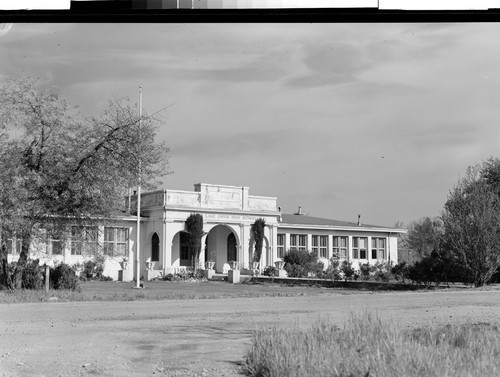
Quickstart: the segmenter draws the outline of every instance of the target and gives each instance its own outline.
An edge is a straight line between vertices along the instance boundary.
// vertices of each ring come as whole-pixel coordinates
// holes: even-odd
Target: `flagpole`
[[[140,282],[141,274],[140,251],[140,217],[141,195],[141,168],[140,147],[141,133],[142,111],[142,86],[139,86],[139,123],[138,160],[138,176],[137,199],[137,223],[136,230],[137,230],[136,239],[136,288],[141,288]]]

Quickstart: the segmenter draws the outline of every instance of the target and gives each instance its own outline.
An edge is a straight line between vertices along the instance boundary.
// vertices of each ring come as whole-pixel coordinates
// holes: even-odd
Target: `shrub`
[[[341,280],[342,276],[342,274],[340,268],[340,262],[337,258],[333,258],[330,260],[330,264],[328,268],[324,272],[322,276],[323,278],[332,280],[333,281],[337,281]]]
[[[343,260],[340,266],[340,272],[341,272],[343,276],[345,281],[346,281],[353,278],[356,280],[358,276],[353,268],[351,263],[347,260]]]
[[[379,281],[388,282],[391,278],[392,277],[391,270],[391,265],[388,261],[387,263],[381,262],[376,262],[376,263],[373,267],[375,280]]]
[[[405,263],[407,262],[402,262],[398,264],[397,264],[391,268],[391,273],[393,274],[395,279],[399,282],[400,281],[404,284],[406,284],[406,279],[410,278],[409,277],[409,266]]]
[[[104,268],[104,264],[105,260],[103,256],[96,256],[95,258],[84,262],[83,265],[83,270],[80,277],[84,280],[100,280],[104,281],[112,279],[103,275]]]
[[[154,279],[154,280],[171,281],[178,281],[197,280],[201,280],[205,279],[204,275],[203,274],[203,270],[199,269],[198,268],[195,272],[193,269],[185,269],[187,270],[182,270],[174,274],[170,273],[166,274]]]
[[[45,281],[44,267],[39,265],[39,259],[30,261],[28,260],[25,268],[22,274],[22,288],[29,289],[43,289]]]
[[[272,277],[278,275],[278,273],[279,273],[277,268],[273,266],[268,266],[264,268],[263,273],[264,276]]]
[[[50,280],[54,289],[58,289],[79,290],[79,282],[74,269],[65,263],[62,263],[50,270]]]
[[[289,277],[310,277],[321,276],[324,267],[323,263],[318,261],[317,254],[303,250],[291,249],[285,255],[283,259],[285,263],[284,269],[286,270]]]
[[[365,281],[369,280],[370,278],[371,273],[374,271],[373,267],[371,266],[367,263],[364,263],[359,265],[360,277]]]

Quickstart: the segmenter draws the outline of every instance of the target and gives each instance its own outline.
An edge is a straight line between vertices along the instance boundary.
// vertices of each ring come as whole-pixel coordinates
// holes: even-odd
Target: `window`
[[[333,257],[336,258],[343,259],[347,259],[348,241],[348,237],[342,236],[335,236],[332,238],[333,244]]]
[[[318,255],[318,257],[327,258],[328,260],[328,236],[323,236],[313,235],[312,238],[312,251]]]
[[[371,254],[372,259],[380,259],[385,260],[386,258],[386,239],[384,238],[372,238],[372,256]]]
[[[58,235],[52,232],[47,232],[48,236],[47,241],[46,247],[47,245],[47,251],[46,249],[47,254],[58,255],[62,255],[63,253],[63,243],[60,238],[62,238]]]
[[[301,251],[306,251],[307,249],[307,235],[303,235],[291,234],[290,237],[290,248],[293,249],[297,249]]]
[[[20,254],[21,250],[22,242],[22,240],[13,238],[9,238],[6,243],[7,253],[8,254]]]
[[[157,234],[158,233],[154,233],[152,237],[151,246],[151,261],[158,262],[159,260],[159,246],[160,242],[159,237]]]
[[[6,245],[7,253],[8,254],[13,254],[13,240],[11,239],[7,239]]]
[[[279,258],[283,258],[285,254],[285,234],[278,234],[277,237],[277,248],[278,256]]]
[[[367,238],[365,237],[353,237],[353,259],[367,259]]]
[[[71,255],[85,255],[92,254],[96,252],[98,248],[98,229],[95,227],[86,227],[82,228],[74,226],[71,229]]]
[[[105,227],[104,232],[104,255],[113,257],[120,256],[126,256],[128,253],[128,246],[129,236],[127,228],[117,228]]]

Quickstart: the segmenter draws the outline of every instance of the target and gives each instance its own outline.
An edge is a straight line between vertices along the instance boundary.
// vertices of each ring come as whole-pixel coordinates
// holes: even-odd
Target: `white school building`
[[[214,261],[216,273],[227,273],[230,262],[238,262],[238,267],[243,274],[252,268],[254,244],[251,227],[256,219],[262,218],[266,222],[260,270],[282,259],[287,250],[294,248],[312,251],[327,265],[331,257],[350,260],[355,268],[362,263],[374,264],[378,261],[389,261],[396,264],[398,256],[397,243],[398,234],[407,231],[400,229],[313,217],[302,214],[300,210],[294,214],[281,213],[276,197],[250,195],[249,187],[200,183],[194,185],[194,191],[160,190],[141,194],[140,233],[140,252],[141,276],[147,280],[164,274],[173,273],[190,266],[185,220],[193,213],[202,214],[204,232],[200,262]],[[104,274],[114,279],[131,280],[136,276],[136,215],[137,197],[133,196],[126,201],[127,211],[102,227],[98,233],[98,243],[106,257]],[[85,252],[88,247],[76,228],[65,240],[46,239],[42,244],[32,245],[32,258],[49,259],[55,263],[62,262],[72,265],[90,258]],[[20,246],[14,238],[9,244],[10,260],[16,260]]]

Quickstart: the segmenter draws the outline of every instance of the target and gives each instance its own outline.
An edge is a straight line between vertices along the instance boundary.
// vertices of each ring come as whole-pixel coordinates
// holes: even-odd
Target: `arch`
[[[236,238],[233,232],[231,232],[227,237],[227,261],[236,261],[237,259],[237,249]]]
[[[160,240],[158,235],[156,232],[152,235],[151,240],[151,261],[154,262],[159,262],[160,258]]]
[[[172,266],[191,266],[191,261],[189,257],[189,248],[188,244],[189,234],[184,231],[179,231],[174,235],[172,243],[172,249],[171,254]]]
[[[239,247],[239,240],[237,232],[231,226],[224,224],[217,224],[208,231],[205,241],[206,247],[206,261],[211,261],[215,262],[215,268],[217,272],[224,272],[228,267],[228,262],[232,260],[240,261],[238,253]]]

